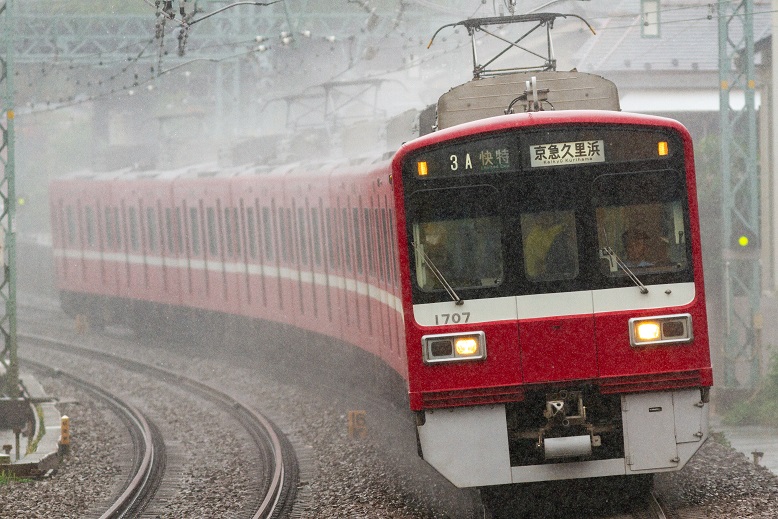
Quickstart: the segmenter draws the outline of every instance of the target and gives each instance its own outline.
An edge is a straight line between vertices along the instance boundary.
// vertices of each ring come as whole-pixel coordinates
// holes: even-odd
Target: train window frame
[[[190,236],[191,240],[190,240],[192,256],[197,257],[201,255],[201,247],[199,213],[199,207],[189,207]]]
[[[105,207],[104,210],[105,228],[106,248],[112,250],[114,249],[114,241],[112,215],[112,207]]]
[[[148,246],[149,252],[154,253],[157,251],[157,226],[155,222],[156,218],[156,212],[153,206],[147,206],[146,209],[146,217],[148,240]]]
[[[317,206],[310,209],[313,246],[314,260],[315,265],[319,267],[322,266],[322,259],[321,241],[319,209]],[[318,200],[321,204],[321,199]]]
[[[592,180],[592,202],[597,233],[597,246],[600,258],[599,271],[602,276],[613,279],[623,279],[631,277],[622,264],[641,277],[659,274],[669,274],[688,271],[691,265],[690,222],[685,174],[677,169],[671,168],[637,172],[624,171],[599,175]],[[628,250],[628,236],[639,239],[643,244],[639,249],[640,259],[633,258]],[[635,179],[642,181],[646,185],[625,197],[626,189],[613,187],[620,183],[640,185]],[[609,190],[619,191],[620,196],[604,194],[597,188],[598,183],[607,186]],[[647,195],[650,189],[655,189],[653,197]],[[616,254],[609,254],[608,249]],[[671,226],[673,232],[668,234]]]
[[[67,224],[67,238],[68,244],[72,246],[76,244],[77,234],[77,226],[75,218],[74,210],[72,205],[67,205],[65,209]]]
[[[130,247],[133,252],[138,252],[140,249],[140,240],[137,217],[137,208],[131,204],[128,208],[128,219],[129,225],[130,243]]]
[[[301,206],[296,208],[296,218],[297,235],[299,243],[299,255],[300,263],[305,266],[309,265],[308,245],[305,212],[305,208]]]
[[[412,192],[407,199],[408,246],[411,257],[410,265],[414,291],[414,301],[448,298],[447,290],[429,266],[428,258],[438,264],[444,259],[448,266],[434,265],[455,291],[468,291],[481,297],[500,289],[505,282],[508,264],[505,256],[504,235],[505,218],[502,213],[501,192],[495,185],[488,183],[469,185],[452,185],[444,187],[430,187]],[[469,233],[473,236],[484,237],[489,231],[494,233],[490,240],[478,240],[483,246],[478,262],[469,247],[467,255],[462,253],[462,246],[473,242],[464,239],[446,240],[452,234]],[[491,265],[486,263],[485,258],[497,260]],[[438,200],[447,200],[446,204],[441,205]],[[472,277],[474,272],[482,275]],[[436,262],[432,256],[438,256]],[[484,268],[480,272],[475,268]],[[492,199],[492,203],[484,202]]]
[[[94,247],[95,243],[95,232],[94,211],[92,206],[85,206],[85,222],[87,242],[87,247]]]
[[[258,257],[257,236],[258,226],[256,221],[255,208],[252,206],[246,206],[245,209],[246,226],[247,238],[247,250],[251,259],[255,261]]]
[[[211,206],[206,206],[206,219],[207,246],[208,255],[216,257],[219,252],[217,238],[217,229],[216,212],[215,208]]]

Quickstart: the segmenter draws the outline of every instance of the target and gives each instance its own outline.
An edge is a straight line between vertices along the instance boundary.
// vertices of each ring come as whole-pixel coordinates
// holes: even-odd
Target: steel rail
[[[126,517],[133,517],[143,510],[153,497],[159,487],[166,462],[166,454],[164,442],[159,432],[138,409],[109,392],[93,384],[61,370],[29,359],[24,359],[24,363],[40,371],[47,371],[58,377],[65,377],[72,383],[83,388],[108,404],[125,423],[133,440],[134,449],[137,454],[133,477],[129,479],[121,494],[116,498],[111,506],[101,515],[99,519],[116,519]]]
[[[258,448],[270,462],[271,470],[266,471],[269,475],[262,491],[261,501],[252,519],[266,519],[280,516],[291,509],[295,501],[298,475],[297,462],[293,447],[277,429],[271,421],[245,404],[209,385],[168,370],[109,353],[103,352],[57,339],[36,334],[20,333],[19,338],[32,341],[43,347],[52,348],[67,348],[82,356],[102,359],[107,362],[127,367],[136,371],[151,373],[156,377],[174,385],[185,386],[197,392],[200,396],[218,404],[235,417],[245,428]]]

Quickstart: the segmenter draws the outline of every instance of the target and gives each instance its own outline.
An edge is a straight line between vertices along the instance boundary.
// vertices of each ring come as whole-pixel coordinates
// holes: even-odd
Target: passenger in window
[[[577,261],[575,247],[574,230],[568,221],[572,219],[572,213],[545,212],[532,215],[522,215],[522,227],[530,229],[524,232],[523,242],[525,269],[527,276],[531,279],[561,279],[575,276]]]
[[[653,266],[654,262],[650,260],[651,254],[650,238],[648,234],[642,230],[630,229],[622,233],[622,242],[624,247],[625,255],[624,261],[627,266],[639,268]]]

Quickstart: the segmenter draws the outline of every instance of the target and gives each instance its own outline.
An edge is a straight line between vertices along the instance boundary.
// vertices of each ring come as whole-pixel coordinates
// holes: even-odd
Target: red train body
[[[648,474],[681,469],[707,438],[708,389],[712,386],[692,145],[688,132],[673,120],[618,112],[569,110],[506,115],[455,125],[404,144],[392,159],[227,169],[203,166],[168,172],[128,172],[58,179],[51,184],[51,213],[57,277],[65,309],[107,322],[132,316],[137,327],[194,311],[276,322],[321,334],[365,350],[406,380],[422,457],[459,487],[486,486],[570,478]]]

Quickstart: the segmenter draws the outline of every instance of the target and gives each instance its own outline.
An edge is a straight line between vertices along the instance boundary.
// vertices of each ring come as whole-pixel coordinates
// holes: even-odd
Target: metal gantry
[[[725,301],[724,387],[754,388],[759,381],[761,358],[759,331],[761,327],[760,307],[761,285],[760,258],[760,227],[757,124],[755,104],[755,72],[754,53],[753,0],[737,2],[718,0],[721,150],[724,247],[723,255],[724,265]],[[742,109],[732,108],[732,92],[743,92],[745,102]]]
[[[14,47],[13,0],[5,0],[0,7],[0,22],[2,26],[2,55],[0,55],[0,65],[2,69],[0,76],[0,88],[2,92],[2,113],[0,113],[0,126],[2,134],[2,141],[0,149],[0,161],[3,171],[0,186],[0,239],[0,265],[2,269],[0,288],[0,300],[3,304],[0,326],[3,342],[2,356],[0,358],[6,369],[4,395],[15,399],[19,394],[16,324],[16,299],[15,212],[14,111],[14,86],[13,79]]]

